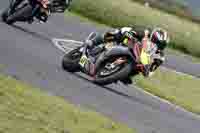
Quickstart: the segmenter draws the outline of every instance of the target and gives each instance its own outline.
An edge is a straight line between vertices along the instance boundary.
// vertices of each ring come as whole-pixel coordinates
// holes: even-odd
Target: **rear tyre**
[[[106,76],[102,76],[102,74],[101,74],[104,70],[105,67],[107,63],[105,62],[106,63],[102,63],[102,65],[99,69],[98,71],[97,69],[96,75],[94,81],[94,83],[101,85],[106,85],[116,82],[120,80],[126,79],[128,77],[132,70],[132,62],[127,62],[123,64],[121,64],[122,66],[115,71],[113,71],[110,75]]]
[[[76,72],[80,71],[80,67],[79,62],[82,55],[82,54],[79,50],[79,48],[75,49],[71,51],[64,56],[62,61],[62,65],[63,69],[69,72]]]

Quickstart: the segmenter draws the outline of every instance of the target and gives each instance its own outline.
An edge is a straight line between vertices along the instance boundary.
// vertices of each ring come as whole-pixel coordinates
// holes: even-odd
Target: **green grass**
[[[150,6],[150,7],[155,8],[160,10],[174,15],[174,14],[178,16],[183,17],[186,19],[191,20],[195,20],[196,18],[192,16],[192,12],[190,11],[186,2],[182,0],[132,0],[133,2],[137,2],[143,4],[144,6],[146,2],[148,2]]]
[[[70,104],[65,102],[64,100],[58,97],[52,96],[48,96],[42,93],[39,89],[33,88],[25,84],[5,76],[0,75],[0,132],[3,133],[133,133],[132,129],[130,129],[118,123],[115,123],[97,113],[86,110],[81,109]]]
[[[200,31],[200,26],[197,24],[191,22],[184,19],[180,19],[179,17],[168,14],[160,11],[156,9],[148,8],[141,5],[142,4],[135,3],[129,0],[93,0],[75,0],[71,6],[71,10],[75,12],[99,22],[113,27],[132,26],[140,26],[145,27],[143,26],[151,27],[151,28],[159,26],[159,27],[163,27],[167,29],[171,35],[171,43],[169,47],[180,50],[181,51],[195,56],[200,57],[200,49],[199,45],[200,41],[199,35]]]
[[[200,114],[200,102],[199,104],[200,98],[200,79],[194,78],[192,76],[186,75],[181,75],[169,70],[161,69],[160,68],[153,76],[149,78],[145,78],[142,76],[138,76],[134,78],[133,78],[137,85],[141,88],[151,93],[167,100],[186,109],[186,110],[190,111],[194,113]]]
[[[83,15],[80,14],[75,12],[71,12],[66,10],[64,15],[67,17],[76,17],[80,19],[78,20],[82,23],[91,23],[89,24],[101,27],[108,27],[108,26],[102,23],[100,23],[96,21],[83,16]]]

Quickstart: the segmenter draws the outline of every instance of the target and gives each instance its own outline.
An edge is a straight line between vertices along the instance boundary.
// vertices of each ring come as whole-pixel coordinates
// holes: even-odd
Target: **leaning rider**
[[[29,23],[32,23],[33,22],[33,18],[35,15],[36,13],[37,15],[38,11],[40,12],[40,16],[37,16],[35,17],[38,17],[39,20],[43,22],[47,22],[49,14],[49,8],[48,10],[49,6],[48,8],[50,1],[48,0],[40,0],[42,5],[44,5],[42,6],[44,7],[39,10],[37,9],[40,7],[34,7],[33,12],[32,10],[32,15],[30,17]],[[10,10],[10,14],[14,13],[19,5],[25,0],[16,0],[13,4],[12,8]],[[29,0],[33,2],[32,4],[35,4],[33,0]]]
[[[138,39],[138,41],[142,43],[147,39],[148,39],[152,42],[149,44],[155,44],[156,48],[156,49],[153,55],[155,56],[156,54],[156,58],[155,59],[151,59],[153,60],[151,64],[144,64],[144,71],[142,72],[145,77],[147,77],[151,75],[164,61],[165,60],[164,55],[164,50],[169,42],[169,38],[168,34],[166,30],[160,28],[156,28],[153,30],[152,31],[148,29],[138,29],[130,27],[122,27],[124,28],[116,29],[113,31],[106,32],[105,34],[101,35],[97,35],[94,39],[90,40],[87,40],[87,44],[91,49],[96,46],[103,43],[110,42],[117,42],[117,44],[123,43],[124,45],[124,39],[126,36],[131,37]]]

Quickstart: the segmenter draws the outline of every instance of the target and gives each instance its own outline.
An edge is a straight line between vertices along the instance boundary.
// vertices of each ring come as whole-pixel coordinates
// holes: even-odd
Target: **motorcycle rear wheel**
[[[101,72],[102,73],[105,69],[106,65],[109,61],[110,60],[104,60],[106,61],[102,63],[98,70],[96,70],[96,74],[95,76],[94,83],[101,85],[106,85],[117,82],[118,81],[125,79],[128,77],[132,70],[132,62],[128,62],[121,64],[121,66],[117,69],[116,70],[111,72],[110,75],[108,72],[107,76],[102,76]]]

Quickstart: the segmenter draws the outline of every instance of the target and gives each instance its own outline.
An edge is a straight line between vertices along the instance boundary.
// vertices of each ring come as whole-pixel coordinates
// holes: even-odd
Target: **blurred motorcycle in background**
[[[69,6],[71,2],[71,0],[55,0],[51,1],[47,0],[11,0],[8,8],[4,10],[2,14],[1,15],[3,22],[4,22],[10,25],[13,24],[18,21],[24,22],[28,22],[30,25],[34,20],[34,18],[38,19],[39,21],[46,22],[51,13],[57,13],[55,12],[63,13]]]

